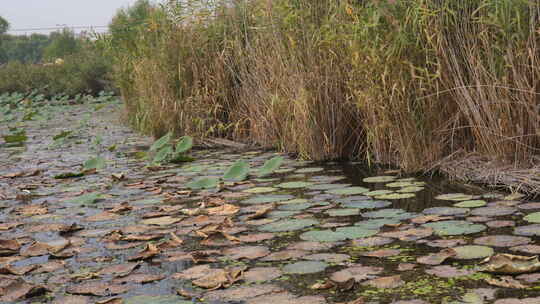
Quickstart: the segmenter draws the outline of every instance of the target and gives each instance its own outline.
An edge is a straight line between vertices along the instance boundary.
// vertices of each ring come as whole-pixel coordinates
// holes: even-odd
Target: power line
[[[83,29],[102,28],[108,28],[108,26],[58,26],[54,27],[50,27],[34,28],[12,29],[9,29],[10,32],[19,32],[36,31],[51,30],[55,30],[67,28],[72,29]]]

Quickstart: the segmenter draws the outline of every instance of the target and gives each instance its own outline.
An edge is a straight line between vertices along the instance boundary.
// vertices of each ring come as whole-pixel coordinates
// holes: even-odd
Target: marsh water
[[[30,109],[39,112],[28,119],[29,107],[18,109],[11,119],[4,119],[0,127],[2,135],[25,133],[27,139],[14,144],[5,142],[0,148],[0,294],[2,303],[385,303],[540,303],[540,262],[531,258],[540,252],[539,204],[518,196],[451,182],[440,177],[400,175],[398,171],[383,167],[371,168],[352,162],[308,162],[280,153],[259,150],[237,151],[226,148],[191,150],[194,161],[180,164],[149,164],[153,153],[148,151],[154,140],[134,132],[120,120],[121,104],[116,102],[54,105]],[[248,177],[239,181],[222,181],[215,187],[189,188],[189,183],[204,178],[220,177],[237,160],[244,160],[251,168]],[[509,253],[523,260],[511,260],[514,272],[504,271],[489,258]],[[258,169],[267,161],[280,155],[285,161],[271,174],[260,178]],[[84,170],[84,164],[98,157],[106,162],[91,170]]]

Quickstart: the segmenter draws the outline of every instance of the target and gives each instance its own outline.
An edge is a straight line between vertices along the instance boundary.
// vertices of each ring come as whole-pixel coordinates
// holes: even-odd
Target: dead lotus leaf
[[[113,207],[110,211],[110,212],[115,213],[121,213],[133,210],[133,207],[128,204],[130,203],[126,202],[123,202]]]
[[[35,205],[29,205],[22,207],[19,208],[15,211],[19,214],[23,216],[43,215],[48,213],[48,209],[45,204],[37,204]]]
[[[9,265],[5,265],[7,266],[0,267],[0,274],[2,274],[23,275],[34,270],[40,266],[36,264],[32,265],[18,267],[16,267]]]
[[[247,216],[246,220],[250,220],[259,219],[265,217],[266,214],[275,209],[276,205],[277,204],[272,204],[265,207],[258,209],[254,214]]]
[[[160,234],[149,234],[145,235],[141,234],[131,234],[129,235],[121,236],[120,240],[129,241],[147,241],[154,240],[162,238],[162,235]]]
[[[453,257],[457,255],[457,253],[454,249],[448,248],[442,250],[437,253],[433,253],[426,256],[424,256],[417,258],[417,262],[421,264],[430,265],[438,265],[442,264],[445,260],[451,257]]]
[[[404,282],[401,278],[400,275],[396,275],[392,276],[377,278],[366,281],[363,285],[371,286],[377,288],[396,288],[404,284]]]
[[[117,277],[127,276],[128,275],[142,263],[139,262],[137,263],[129,263],[121,264],[110,266],[108,266],[102,269],[97,273],[100,275],[111,275]]]
[[[124,302],[124,300],[120,297],[112,297],[103,300],[97,301],[96,304],[123,304]]]
[[[385,237],[394,238],[398,239],[402,241],[414,241],[431,236],[433,233],[433,229],[431,228],[411,228],[413,229],[402,230],[382,233],[378,236]]]
[[[70,241],[65,239],[59,239],[48,243],[36,242],[33,243],[28,247],[20,251],[22,256],[29,256],[31,257],[44,255],[58,253],[70,245]]]
[[[211,290],[222,288],[227,288],[231,286],[236,282],[242,279],[244,272],[248,267],[244,266],[230,269],[217,269],[198,279],[193,281],[193,284],[199,287]]]
[[[22,245],[16,240],[10,240],[0,239],[0,255],[13,254],[17,253]]]
[[[169,234],[170,238],[169,240],[161,243],[157,246],[160,250],[164,250],[177,248],[178,246],[182,245],[184,241],[177,236],[174,232],[170,232]]]
[[[213,215],[228,216],[233,215],[239,212],[240,208],[237,206],[230,204],[225,204],[217,207],[207,208],[206,210],[209,215]]]
[[[167,276],[160,274],[156,275],[150,274],[145,274],[139,273],[137,274],[131,274],[127,276],[115,279],[111,282],[114,284],[136,283],[144,284],[156,281],[162,280]]]
[[[142,251],[135,255],[128,257],[128,261],[143,260],[151,258],[155,256],[160,253],[160,249],[158,249],[156,245],[151,243],[148,243],[143,251]]]
[[[218,260],[217,259],[210,256],[220,254],[220,251],[216,250],[207,250],[205,251],[199,251],[191,252],[190,255],[192,259],[192,261],[196,264],[203,262],[207,262],[210,263],[215,262]]]
[[[149,218],[142,221],[141,223],[145,225],[157,225],[162,226],[171,225],[176,223],[182,220],[182,218],[177,218],[169,216],[163,216],[161,217]]]
[[[482,264],[486,264],[482,267],[481,271],[504,274],[521,274],[526,273],[535,272],[540,270],[540,261],[538,260],[538,256],[534,256],[530,257],[507,254],[498,254],[487,258],[480,263]]]
[[[421,216],[411,219],[411,222],[417,224],[424,224],[430,222],[436,222],[438,221],[449,220],[453,218],[451,217],[436,215],[424,215],[426,216]]]
[[[0,295],[3,295],[0,298],[0,302],[4,303],[11,302],[39,295],[44,293],[48,290],[44,286],[31,284],[21,279],[13,281],[10,281],[8,285],[0,287]]]
[[[326,280],[325,282],[321,283],[316,283],[311,286],[310,285],[310,289],[315,290],[325,290],[330,289],[336,287],[336,283],[335,283],[330,280]]]
[[[105,211],[85,218],[85,221],[90,222],[94,222],[107,221],[114,220],[120,217],[119,216],[119,215],[115,213],[107,211]]]
[[[523,289],[531,287],[527,285],[526,285],[510,276],[503,276],[499,278],[486,278],[485,280],[488,284],[500,287],[506,288],[519,289]]]
[[[9,230],[13,228],[15,228],[23,224],[24,223],[16,222],[12,222],[8,223],[0,223],[0,231],[5,231]]]
[[[84,295],[107,296],[115,295],[119,294],[124,293],[131,289],[128,285],[124,285],[112,284],[110,282],[96,281],[91,281],[68,287],[66,292],[72,294]]]

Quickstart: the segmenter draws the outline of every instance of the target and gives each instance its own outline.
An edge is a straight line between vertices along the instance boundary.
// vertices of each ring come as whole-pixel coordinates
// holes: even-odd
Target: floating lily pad
[[[180,297],[171,295],[157,296],[151,296],[142,295],[126,298],[124,301],[125,304],[146,304],[150,303],[155,304],[192,304],[192,301],[185,300]]]
[[[409,219],[413,218],[417,216],[417,214],[413,213],[406,212],[405,210],[399,209],[384,209],[380,210],[370,212],[364,213],[363,212],[362,216],[368,218],[389,218],[400,219],[404,220],[405,219]]]
[[[298,198],[289,200],[283,201],[282,201],[279,203],[285,205],[296,204],[300,204],[310,202],[306,199]]]
[[[295,170],[296,173],[313,173],[320,172],[325,170],[324,168],[314,167],[310,168],[303,168]]]
[[[248,163],[244,161],[240,160],[234,163],[231,167],[227,169],[223,176],[223,179],[227,181],[242,181],[246,179],[248,175],[250,167]]]
[[[429,214],[445,216],[458,215],[463,215],[469,212],[471,210],[464,208],[444,207],[432,207],[434,208],[430,208],[423,210],[424,215],[425,214]]]
[[[349,255],[343,254],[324,253],[320,253],[318,254],[314,254],[308,255],[304,257],[303,258],[307,260],[322,261],[324,261],[330,263],[340,263],[345,261],[351,258]]]
[[[90,170],[94,169],[98,170],[103,169],[106,165],[106,160],[102,157],[96,157],[94,158],[88,159],[88,160],[84,162],[83,167],[84,170]]]
[[[486,205],[487,203],[483,200],[470,200],[466,201],[463,201],[459,203],[457,203],[453,205],[454,207],[465,208],[473,208],[482,207]]]
[[[378,233],[378,230],[374,229],[367,229],[360,227],[356,226],[354,227],[342,227],[338,228],[334,231],[330,230],[314,230],[306,232],[300,235],[300,239],[307,241],[330,242],[340,241],[350,239],[354,239],[368,237],[372,236]]]
[[[480,232],[485,230],[487,228],[481,224],[474,224],[466,221],[456,220],[450,220],[448,221],[443,221],[431,223],[423,224],[422,226],[434,229],[435,233],[442,236],[449,235],[459,235],[472,234]]]
[[[263,231],[272,232],[277,232],[294,231],[303,229],[318,224],[318,221],[311,219],[286,219],[270,223],[259,227],[259,230]]]
[[[361,194],[369,191],[369,189],[361,187],[346,187],[348,188],[334,189],[326,191],[327,193],[339,195],[352,195]]]
[[[68,203],[71,203],[83,205],[93,204],[94,203],[102,197],[101,193],[93,192],[94,193],[89,193],[78,196],[71,199],[67,200]]]
[[[517,210],[517,209],[513,207],[497,206],[495,207],[484,207],[476,208],[471,211],[471,214],[475,216],[481,216],[486,217],[501,216],[510,215],[514,214]]]
[[[363,179],[363,182],[368,183],[386,183],[394,181],[397,178],[394,176],[376,176],[374,177],[368,177]]]
[[[436,196],[435,199],[441,200],[458,201],[463,201],[472,200],[474,196],[461,193],[451,193],[449,194],[444,194]]]
[[[207,189],[217,188],[219,182],[219,178],[213,177],[204,177],[190,182],[185,186],[187,187],[194,190]]]
[[[531,239],[527,237],[518,236],[504,235],[491,235],[483,237],[476,238],[473,243],[480,245],[484,245],[498,247],[511,247],[515,246],[524,245],[530,243]]]
[[[469,245],[467,246],[463,246],[451,248],[458,254],[452,258],[459,259],[479,259],[488,257],[494,254],[494,250],[491,247],[475,245]]]
[[[390,193],[388,194],[387,194],[375,196],[376,199],[387,200],[387,199],[392,200],[406,199],[411,198],[417,196],[413,193]]]
[[[267,203],[280,202],[290,200],[294,198],[294,196],[290,195],[262,195],[260,196],[256,196],[240,202],[243,204],[263,204]]]
[[[281,210],[292,211],[304,210],[314,206],[314,204],[312,203],[295,203],[291,204],[287,204],[281,205],[277,208]]]
[[[319,261],[301,261],[295,263],[284,266],[283,270],[285,273],[294,274],[305,274],[316,273],[324,271],[329,265],[327,263]]]
[[[396,191],[396,192],[401,193],[410,193],[419,192],[425,189],[424,187],[416,186],[408,186],[410,187],[405,187]]]
[[[342,203],[341,206],[345,208],[349,208],[368,209],[373,209],[384,208],[390,206],[392,203],[388,201],[376,200],[364,200],[366,201],[361,201],[345,203]]]
[[[277,188],[269,187],[253,187],[255,188],[251,188],[244,190],[243,191],[243,192],[250,193],[266,193],[273,192],[278,190]]]
[[[540,223],[540,212],[536,212],[528,215],[523,218],[524,220],[533,223]]]
[[[389,183],[385,185],[386,187],[395,188],[416,187],[421,187],[425,185],[426,184],[425,182],[413,181],[397,181],[395,182]]]
[[[371,191],[364,193],[364,195],[371,196],[378,196],[390,194],[394,193],[393,191],[389,190],[373,190],[375,191]]]
[[[307,182],[285,182],[287,183],[282,183],[277,185],[276,187],[287,189],[305,188],[306,187],[313,185],[313,183]]]
[[[351,186],[351,184],[316,184],[314,185],[309,186],[306,188],[310,190],[327,191],[325,190],[339,189]]]
[[[348,216],[359,215],[361,210],[357,209],[347,208],[349,209],[331,209],[326,211],[325,213],[332,217],[341,216]]]
[[[394,218],[376,218],[378,219],[373,219],[365,220],[355,223],[355,226],[358,226],[367,229],[377,229],[386,225],[395,225],[400,224],[401,220]]]
[[[531,225],[521,226],[515,228],[514,230],[514,234],[524,236],[540,236],[540,224],[535,224]]]
[[[281,218],[290,217],[296,215],[300,213],[300,211],[293,211],[295,210],[287,211],[280,210],[276,211],[270,211],[272,212],[268,213],[268,217],[273,218]]]

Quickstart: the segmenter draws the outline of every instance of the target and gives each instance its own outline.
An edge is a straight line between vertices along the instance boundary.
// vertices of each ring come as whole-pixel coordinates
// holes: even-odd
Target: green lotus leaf
[[[271,174],[277,170],[280,167],[284,160],[284,158],[280,156],[276,156],[271,159],[266,161],[264,165],[259,169],[258,170],[257,176],[259,177],[263,177]]]
[[[362,187],[345,187],[347,188],[335,189],[325,191],[330,194],[341,195],[352,195],[361,194],[369,191],[369,189]]]
[[[312,219],[284,219],[278,221],[263,225],[258,228],[262,231],[273,232],[281,232],[301,230],[314,225],[316,225],[320,222]]]
[[[465,221],[459,220],[451,220],[447,221],[443,221],[424,224],[422,226],[434,229],[436,234],[442,236],[474,234],[485,230],[487,227],[481,224],[476,224]]]
[[[178,153],[184,153],[191,149],[193,146],[193,138],[189,136],[185,136],[181,137],[175,147],[175,152]]]
[[[185,186],[193,190],[208,189],[216,188],[218,186],[219,182],[219,178],[215,177],[203,177],[196,180],[190,182]]]
[[[227,181],[241,181],[246,179],[248,175],[250,167],[250,166],[247,162],[240,160],[238,160],[230,167],[226,171],[223,176],[223,179]]]

